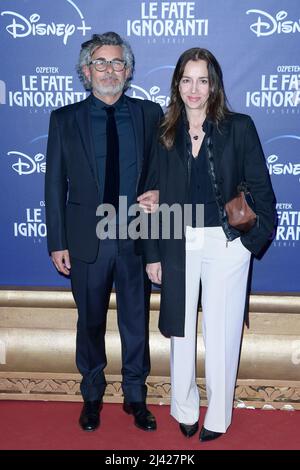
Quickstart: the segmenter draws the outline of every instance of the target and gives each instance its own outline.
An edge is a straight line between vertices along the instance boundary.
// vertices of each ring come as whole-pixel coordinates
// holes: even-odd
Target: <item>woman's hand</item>
[[[161,284],[162,276],[162,270],[160,261],[155,263],[150,263],[146,265],[146,271],[149,278],[151,282],[157,284]]]
[[[143,209],[145,213],[154,213],[158,209],[159,195],[159,191],[157,190],[149,190],[138,197],[137,200],[139,203],[139,207]]]

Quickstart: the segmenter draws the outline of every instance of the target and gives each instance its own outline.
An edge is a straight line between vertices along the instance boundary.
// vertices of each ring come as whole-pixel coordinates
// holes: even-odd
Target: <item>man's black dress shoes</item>
[[[146,404],[143,402],[134,402],[128,403],[124,402],[123,406],[123,410],[128,414],[132,414],[134,417],[134,422],[137,427],[143,430],[148,431],[154,431],[157,427],[155,418],[150,411],[146,408]]]
[[[207,430],[206,428],[202,427],[199,437],[200,441],[204,442],[205,441],[210,441],[216,439],[222,435],[223,433]]]
[[[189,425],[183,423],[179,423],[179,425],[180,429],[184,436],[189,438],[193,436],[198,430],[199,426],[198,427],[198,422],[193,423],[195,424]]]
[[[81,427],[84,431],[93,431],[99,427],[100,421],[100,413],[102,406],[102,401],[85,401],[83,406],[79,420],[79,423]]]

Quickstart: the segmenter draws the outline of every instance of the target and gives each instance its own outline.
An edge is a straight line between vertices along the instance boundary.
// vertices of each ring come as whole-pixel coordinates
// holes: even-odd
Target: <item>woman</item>
[[[185,236],[144,240],[144,251],[148,275],[151,281],[162,285],[159,327],[163,334],[171,337],[171,415],[179,422],[182,433],[189,438],[198,431],[199,397],[196,381],[196,347],[197,313],[200,281],[202,286],[203,334],[205,346],[205,366],[208,406],[204,423],[199,436],[201,441],[213,440],[225,433],[231,422],[232,409],[239,355],[249,266],[251,255],[259,256],[270,238],[276,220],[275,199],[258,136],[250,116],[229,112],[222,79],[222,71],[215,57],[207,49],[193,48],[184,52],[179,59],[174,72],[171,87],[171,101],[161,126],[158,147],[148,169],[148,186],[155,184],[160,192],[159,203],[171,205],[177,203],[182,207],[190,203],[193,211],[191,221],[183,224]],[[229,225],[224,205],[237,195],[237,188],[241,182],[246,182],[255,202],[256,224],[249,232],[243,233]],[[195,208],[204,206],[204,220],[198,221]],[[162,226],[167,221],[161,217]]]

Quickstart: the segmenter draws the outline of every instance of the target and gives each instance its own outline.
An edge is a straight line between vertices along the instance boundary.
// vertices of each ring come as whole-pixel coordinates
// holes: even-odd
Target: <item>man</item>
[[[147,280],[141,257],[136,252],[133,240],[120,237],[99,240],[96,234],[96,226],[100,219],[96,214],[97,207],[101,204],[112,204],[117,214],[115,221],[118,234],[131,219],[121,220],[118,216],[119,196],[126,196],[128,205],[135,203],[142,183],[142,165],[145,166],[158,123],[162,114],[160,106],[154,103],[130,98],[124,94],[133,75],[134,58],[130,45],[116,33],[110,32],[100,35],[93,35],[92,39],[82,44],[79,61],[78,70],[85,87],[93,92],[86,100],[54,110],[51,116],[47,152],[47,166],[45,190],[48,248],[55,266],[60,273],[71,276],[72,291],[78,310],[76,353],[76,364],[82,376],[81,391],[84,403],[79,422],[84,431],[94,431],[100,424],[100,412],[106,384],[104,370],[107,363],[105,349],[106,317],[112,285],[115,284],[117,301],[118,323],[122,347],[122,387],[124,395],[123,411],[134,415],[135,425],[144,430],[156,430],[155,418],[146,407],[146,387],[145,382],[150,370],[148,333],[150,286]],[[141,204],[146,209],[157,202],[157,191],[149,191],[138,198]]]

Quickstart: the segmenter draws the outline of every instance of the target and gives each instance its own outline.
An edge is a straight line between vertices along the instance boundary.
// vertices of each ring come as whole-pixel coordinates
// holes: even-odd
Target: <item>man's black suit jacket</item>
[[[96,235],[96,226],[99,219],[96,215],[96,210],[101,201],[95,154],[91,131],[90,105],[91,95],[86,100],[60,108],[52,112],[50,121],[47,150],[47,165],[45,183],[46,218],[48,247],[49,252],[68,249],[72,257],[88,262],[92,262],[96,259],[99,240]],[[151,147],[157,134],[156,130],[162,115],[162,111],[159,105],[147,100],[139,100],[125,96],[134,129],[137,159],[138,176],[136,188],[138,196],[143,190],[143,182]]]

